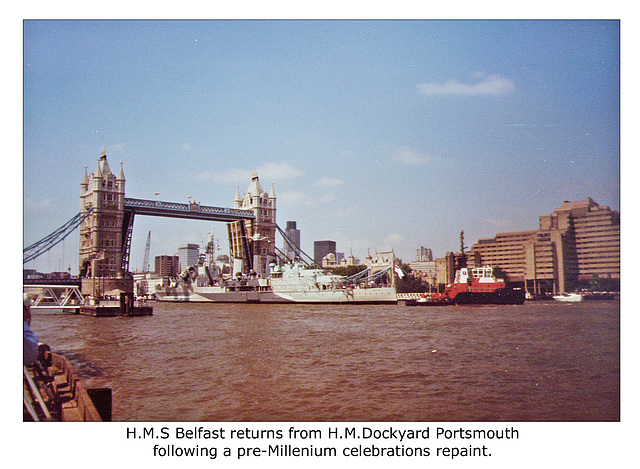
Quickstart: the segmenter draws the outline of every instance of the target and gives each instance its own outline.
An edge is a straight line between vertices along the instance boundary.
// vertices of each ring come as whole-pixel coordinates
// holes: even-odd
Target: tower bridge
[[[111,172],[104,149],[95,171],[89,175],[86,168],[81,183],[81,214],[92,211],[80,224],[80,247],[79,252],[80,276],[85,278],[108,277],[120,278],[129,277],[129,262],[134,219],[139,215],[226,222],[229,226],[230,242],[233,257],[244,258],[246,268],[265,270],[268,263],[267,257],[273,254],[275,247],[275,194],[263,191],[255,174],[243,201],[237,191],[233,208],[202,205],[194,201],[187,203],[179,203],[155,200],[125,198],[125,180],[122,164],[117,175]],[[128,290],[119,285],[115,287]]]
[[[138,215],[225,222],[228,226],[230,250],[234,259],[241,259],[245,272],[250,270],[260,275],[265,275],[270,261],[276,257],[275,235],[276,229],[276,200],[273,185],[270,194],[263,190],[256,172],[243,198],[237,189],[233,208],[202,205],[196,202],[182,203],[131,198],[125,197],[125,179],[122,164],[117,175],[112,172],[109,166],[104,148],[95,172],[88,174],[86,165],[81,183],[80,212],[61,229],[39,242],[24,249],[23,263],[35,258],[60,241],[79,226],[80,230],[79,265],[80,297],[85,296],[100,298],[113,292],[120,292],[124,314],[132,303],[133,291],[133,278],[129,270],[129,262],[134,219]],[[61,296],[48,291],[51,297],[66,299],[66,291],[62,291]]]

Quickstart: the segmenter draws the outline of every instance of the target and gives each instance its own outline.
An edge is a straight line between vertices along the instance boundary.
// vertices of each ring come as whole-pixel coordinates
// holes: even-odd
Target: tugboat
[[[407,306],[416,306],[420,305],[431,306],[453,304],[506,304],[512,305],[524,304],[526,291],[522,289],[509,288],[503,279],[496,278],[493,274],[493,268],[489,266],[470,268],[466,267],[466,258],[464,252],[464,234],[461,230],[461,260],[453,283],[446,286],[443,292],[431,294],[429,298],[407,302]]]
[[[446,286],[442,293],[433,293],[431,296],[433,301],[442,303],[465,304],[523,304],[525,300],[525,291],[521,289],[508,288],[503,279],[497,279],[493,274],[493,268],[488,266],[484,266],[472,269],[465,267],[461,268],[456,272],[456,276],[454,282]]]

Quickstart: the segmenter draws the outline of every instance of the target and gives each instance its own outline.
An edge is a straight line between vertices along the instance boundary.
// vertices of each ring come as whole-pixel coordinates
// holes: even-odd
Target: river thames
[[[86,387],[110,387],[113,392],[113,421],[349,421],[618,421],[620,417],[620,303],[616,301],[585,301],[580,303],[528,302],[520,306],[475,306],[407,307],[399,305],[323,305],[181,304],[153,302],[154,316],[102,318],[34,310],[32,327],[41,341],[71,360]]]

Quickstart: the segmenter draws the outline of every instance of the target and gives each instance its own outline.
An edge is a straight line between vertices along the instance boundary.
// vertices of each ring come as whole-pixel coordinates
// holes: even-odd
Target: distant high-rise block
[[[199,244],[186,244],[178,247],[177,257],[179,258],[179,267],[180,271],[183,271],[189,267],[196,265],[198,263],[199,253]]]
[[[296,247],[299,250],[301,245],[300,234],[300,230],[297,229],[296,221],[287,221],[285,233],[286,235]],[[295,255],[294,249],[285,241],[284,246],[284,251],[286,256],[290,259],[294,259]]]
[[[322,260],[326,255],[331,253],[336,254],[336,241],[325,240],[321,241],[314,241],[314,262],[321,266],[322,264]]]
[[[179,274],[179,256],[160,255],[155,257],[155,273],[160,276],[175,276]]]
[[[433,261],[433,259],[432,250],[423,246],[421,246],[417,251],[416,249],[416,254],[415,261],[420,262],[429,262]]]

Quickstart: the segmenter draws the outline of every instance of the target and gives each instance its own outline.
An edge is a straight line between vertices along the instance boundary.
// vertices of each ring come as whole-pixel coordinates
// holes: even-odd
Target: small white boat
[[[583,297],[581,294],[575,293],[564,293],[557,295],[553,296],[553,299],[557,301],[564,302],[578,302],[583,301]]]

